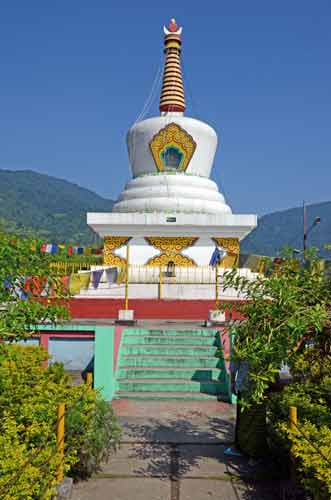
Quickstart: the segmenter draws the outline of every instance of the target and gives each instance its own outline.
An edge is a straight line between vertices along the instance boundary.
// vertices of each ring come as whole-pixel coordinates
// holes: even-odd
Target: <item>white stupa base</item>
[[[109,236],[144,237],[150,236],[159,237],[179,237],[183,236],[200,238],[205,237],[209,238],[216,237],[228,237],[237,238],[240,240],[250,233],[257,225],[257,216],[249,214],[205,214],[193,213],[191,214],[174,212],[164,213],[141,213],[134,212],[130,213],[87,213],[87,224],[97,233],[102,237]]]
[[[154,268],[156,275],[152,275],[145,274],[150,282],[139,283],[138,280],[142,278],[142,273],[134,267],[130,267],[129,280],[129,298],[134,299],[153,299],[174,300],[216,300],[215,268],[200,270],[206,283],[199,283],[195,282],[187,283],[177,283],[170,278],[167,282],[162,282],[162,288],[160,289],[159,281],[157,276],[158,268]],[[91,284],[88,289],[82,289],[80,293],[74,298],[87,299],[96,298],[121,299],[125,299],[125,284],[111,284],[107,283],[105,274],[96,290]],[[245,298],[243,294],[238,294],[237,290],[230,288],[223,290],[222,285],[222,274],[227,270],[219,269],[219,300],[242,300]],[[249,269],[238,269],[238,273],[250,280],[255,280],[259,274],[251,272]],[[92,270],[98,268],[107,267],[109,266],[93,266]],[[177,276],[181,276],[181,271],[179,268]],[[199,278],[199,272],[194,275]],[[154,272],[152,267],[151,272]]]
[[[159,173],[156,175],[144,175],[129,181],[124,190],[120,195],[118,201],[114,204],[112,212],[130,213],[131,212],[155,212],[162,213],[172,211],[187,213],[212,214],[232,214],[231,208],[226,203],[223,195],[219,192],[217,184],[213,181],[206,178],[180,173]]]

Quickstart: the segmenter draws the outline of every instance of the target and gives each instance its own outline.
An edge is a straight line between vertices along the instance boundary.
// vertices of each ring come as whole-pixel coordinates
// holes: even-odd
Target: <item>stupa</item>
[[[165,57],[160,104],[160,115],[137,122],[130,129],[127,135],[127,143],[132,176],[114,205],[111,213],[87,213],[87,224],[104,239],[104,266],[120,266],[125,263],[126,245],[130,244],[130,264],[149,266],[200,266],[208,265],[216,245],[225,251],[221,266],[230,267],[238,261],[241,240],[257,225],[257,215],[234,214],[216,185],[210,178],[218,141],[216,131],[205,122],[185,116],[185,99],[181,63],[182,29],[173,18],[164,30],[164,47]]]

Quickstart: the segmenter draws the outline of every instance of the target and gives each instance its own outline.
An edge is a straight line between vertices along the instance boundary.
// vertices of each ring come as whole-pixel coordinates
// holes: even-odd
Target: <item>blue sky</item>
[[[280,0],[276,2],[253,0],[195,2],[191,0],[146,1],[76,0],[31,1],[2,0],[0,10],[0,168],[34,170],[70,180],[114,199],[130,176],[125,141],[126,131],[140,113],[148,96],[162,57],[162,25],[174,16],[183,27],[183,62],[186,80],[187,115],[202,119],[212,125],[219,132],[220,143],[212,176],[218,182],[235,212],[265,213],[310,202],[331,200],[331,2],[327,0]],[[157,98],[148,115],[158,114]]]

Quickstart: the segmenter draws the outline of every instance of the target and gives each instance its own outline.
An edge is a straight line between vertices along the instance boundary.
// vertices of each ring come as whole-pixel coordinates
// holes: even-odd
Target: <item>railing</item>
[[[159,267],[138,265],[129,265],[129,283],[155,284],[159,284],[160,280],[164,284],[186,284],[207,285],[211,284],[216,285],[218,279],[222,279],[222,274],[228,270],[220,267],[202,266],[183,267],[181,266],[175,267],[174,271],[169,273],[166,266]],[[247,269],[238,269],[240,276],[253,277],[258,275]]]
[[[77,262],[64,261],[60,262],[54,262],[50,263],[51,270],[52,269],[56,271],[60,274],[68,275],[83,270],[89,270],[94,265],[93,263],[85,262]]]

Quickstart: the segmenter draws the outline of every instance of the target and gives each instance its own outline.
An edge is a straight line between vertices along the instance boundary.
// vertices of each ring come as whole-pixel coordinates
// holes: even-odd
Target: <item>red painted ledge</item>
[[[129,309],[135,310],[135,319],[153,319],[204,320],[208,318],[208,311],[215,308],[215,301],[211,300],[168,300],[146,299],[131,299],[129,302]],[[124,303],[123,299],[92,298],[82,299],[76,299],[74,298],[70,300],[70,308],[71,314],[73,319],[86,318],[102,318],[117,319],[119,309],[124,309]],[[242,317],[234,307],[232,311],[232,319],[242,319]],[[230,311],[226,311],[226,319],[229,318]]]

